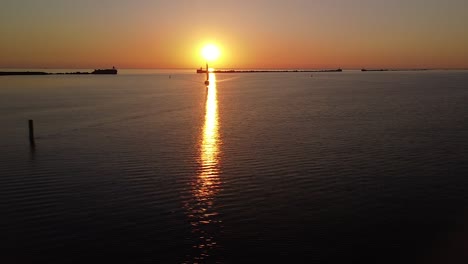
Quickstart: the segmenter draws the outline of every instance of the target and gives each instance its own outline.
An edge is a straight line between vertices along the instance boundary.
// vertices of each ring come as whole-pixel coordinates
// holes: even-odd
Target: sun
[[[202,50],[202,55],[205,60],[209,61],[213,61],[217,59],[220,55],[220,51],[218,47],[212,44],[207,44],[209,45],[204,46]]]

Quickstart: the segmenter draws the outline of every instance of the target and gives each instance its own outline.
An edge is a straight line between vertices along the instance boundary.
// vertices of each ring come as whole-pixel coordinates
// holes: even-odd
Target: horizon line
[[[468,67],[464,68],[460,68],[456,67],[453,68],[449,67],[358,67],[360,68],[354,67],[239,67],[235,68],[227,67],[210,67],[210,68],[222,70],[251,70],[255,69],[262,70],[316,70],[331,69],[354,70],[359,70],[363,69],[370,70],[378,70],[382,69],[387,70],[468,70]],[[200,68],[198,67],[189,68],[185,67],[156,67],[152,68],[142,67],[143,68],[135,67],[125,67],[121,68],[116,66],[116,69],[125,70],[195,70]],[[104,69],[101,67],[41,67],[0,67],[0,69],[6,70],[11,69],[75,69]]]

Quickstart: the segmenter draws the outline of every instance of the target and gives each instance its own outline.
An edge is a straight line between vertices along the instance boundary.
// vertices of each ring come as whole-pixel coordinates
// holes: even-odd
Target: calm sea
[[[296,73],[212,74],[209,88],[203,84],[204,76],[193,71],[127,71],[115,76],[0,76],[0,205],[1,263],[89,263],[93,262],[162,263],[245,263],[251,262],[362,263],[448,263],[464,256],[468,238],[468,71],[385,72]],[[28,146],[28,119],[34,119],[36,148]]]

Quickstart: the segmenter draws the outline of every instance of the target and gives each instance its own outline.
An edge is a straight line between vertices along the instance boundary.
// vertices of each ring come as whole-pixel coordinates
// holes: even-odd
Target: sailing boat
[[[206,61],[206,79],[204,83],[208,86],[209,84],[209,75],[208,64]]]

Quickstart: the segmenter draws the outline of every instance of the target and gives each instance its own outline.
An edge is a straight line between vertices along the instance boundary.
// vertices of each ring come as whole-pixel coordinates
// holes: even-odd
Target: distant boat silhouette
[[[112,69],[96,69],[90,74],[117,74],[117,68],[116,70],[114,66]]]
[[[208,64],[206,61],[206,72],[205,70],[206,74],[206,79],[204,83],[204,84],[208,86],[210,82],[209,81],[209,71]]]

